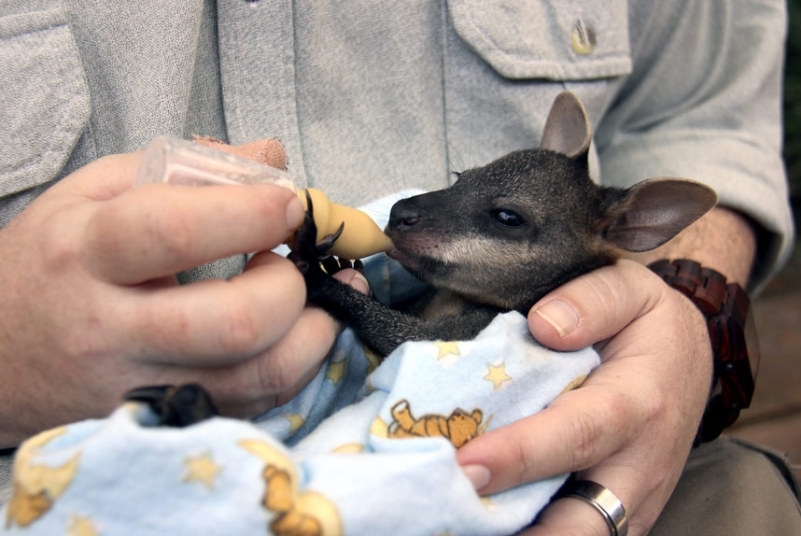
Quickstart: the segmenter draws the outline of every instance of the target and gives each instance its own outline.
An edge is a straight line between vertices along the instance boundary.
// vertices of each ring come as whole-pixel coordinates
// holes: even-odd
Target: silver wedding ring
[[[607,488],[595,482],[587,480],[576,480],[567,483],[559,497],[572,497],[580,499],[594,507],[603,517],[609,528],[611,536],[626,536],[628,531],[628,518],[622,502]]]

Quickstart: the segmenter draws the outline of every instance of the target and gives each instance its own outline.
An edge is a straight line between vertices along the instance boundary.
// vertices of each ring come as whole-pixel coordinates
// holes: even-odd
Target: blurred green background
[[[765,290],[767,294],[774,292],[781,293],[801,289],[801,0],[788,0],[789,25],[786,51],[784,97],[784,158],[790,186],[790,199],[796,224],[796,235],[795,248],[785,267]]]
[[[801,201],[801,0],[789,0],[788,4],[789,14],[789,26],[785,72],[785,95],[784,110],[785,136],[784,155],[790,182],[790,188],[796,215]]]

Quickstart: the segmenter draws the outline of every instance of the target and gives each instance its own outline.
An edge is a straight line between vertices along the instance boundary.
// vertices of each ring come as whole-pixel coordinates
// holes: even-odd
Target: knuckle
[[[147,242],[160,245],[160,253],[170,259],[179,260],[184,258],[192,252],[197,245],[195,241],[195,224],[187,214],[176,207],[169,212],[163,211],[153,211],[149,213],[147,231],[151,239]]]
[[[522,440],[512,442],[511,458],[506,467],[518,469],[510,476],[514,485],[520,485],[525,483],[530,480],[529,475],[535,474],[537,468],[533,460],[530,459],[531,446],[528,441]]]
[[[660,411],[657,406],[651,407],[649,396],[642,401],[623,393],[615,393],[610,398],[606,407],[607,414],[612,417],[607,425],[606,433],[611,434],[609,442],[621,442],[614,445],[615,449],[628,444],[640,434],[646,433],[649,428],[649,424],[661,418],[656,414]]]
[[[295,356],[291,351],[281,345],[270,348],[258,361],[256,365],[256,372],[251,377],[254,390],[262,396],[268,395],[273,396],[281,396],[294,388],[299,380],[300,374],[292,363]]]
[[[629,422],[632,418],[632,400],[628,395],[620,391],[615,390],[607,393],[604,402],[604,408],[605,414],[615,416],[617,421],[621,423]],[[616,432],[620,432],[622,430],[616,430]]]
[[[256,351],[262,339],[263,330],[252,310],[245,304],[238,304],[227,309],[220,331],[221,346],[230,352],[240,355],[250,354]]]
[[[621,295],[626,295],[626,289],[621,288],[621,280],[604,277],[599,277],[593,281],[592,290],[593,302],[604,314],[603,316],[615,319],[621,319],[627,316],[625,309],[627,302],[621,299]]]
[[[573,438],[573,443],[572,448],[566,449],[567,462],[569,466],[578,470],[585,469],[593,464],[594,461],[593,456],[601,431],[594,417],[590,414],[586,412],[579,412],[567,425],[569,428],[569,437]]]
[[[64,357],[71,362],[76,363],[90,360],[94,357],[100,356],[106,353],[106,348],[101,339],[97,336],[77,331],[78,330],[71,330],[63,333],[63,341],[62,345]]]
[[[290,344],[284,343],[270,349],[269,359],[265,359],[259,369],[258,383],[262,392],[274,394],[284,393],[294,388],[301,379],[303,372],[298,366],[298,361],[304,359],[304,353],[308,352],[308,348],[298,348],[299,344]]]
[[[265,370],[263,369],[260,371],[259,380],[260,391],[264,393],[277,394],[282,393],[293,387],[295,379],[289,372],[285,366],[272,366]]]
[[[60,270],[77,262],[81,258],[83,250],[79,233],[74,232],[69,226],[66,227],[59,222],[52,222],[51,224],[43,226],[41,232],[40,251],[39,251],[42,264],[46,267],[51,269]]]
[[[671,406],[663,396],[650,396],[645,399],[643,407],[643,421],[647,423],[652,423],[665,422],[670,416],[670,412]]]
[[[62,353],[66,361],[73,363],[90,363],[114,353],[111,342],[115,338],[109,335],[109,326],[107,320],[109,316],[101,305],[96,308],[85,308],[73,309],[69,325],[62,325],[60,329],[53,329],[59,336]]]
[[[575,470],[584,470],[597,464],[612,450],[618,448],[620,441],[641,430],[643,418],[637,418],[631,398],[622,393],[609,392],[595,400],[592,410],[577,411],[567,424],[567,436],[572,442],[571,447],[565,450],[566,461],[567,465]]]

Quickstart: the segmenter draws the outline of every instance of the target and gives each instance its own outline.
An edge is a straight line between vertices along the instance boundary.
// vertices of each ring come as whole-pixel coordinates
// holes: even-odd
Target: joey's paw
[[[131,390],[123,397],[127,401],[133,401],[147,404],[154,412],[158,420],[157,425],[172,427],[186,427],[220,414],[219,413],[209,393],[200,384],[186,384],[179,386],[165,385],[142,387]]]
[[[318,243],[317,238],[317,226],[314,220],[313,204],[310,195],[306,191],[306,199],[308,208],[302,224],[294,233],[289,243],[291,251],[288,258],[293,261],[300,271],[307,277],[324,273],[333,273],[346,266],[340,267],[332,271],[322,268],[321,263],[327,263],[333,269],[333,262],[338,262],[335,258],[329,255],[329,251],[341,234],[344,227],[344,223],[340,225],[336,232],[325,236]],[[334,261],[327,260],[334,259]]]

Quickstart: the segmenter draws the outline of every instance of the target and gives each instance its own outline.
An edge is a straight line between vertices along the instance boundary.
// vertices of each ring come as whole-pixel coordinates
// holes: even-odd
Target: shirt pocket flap
[[[502,76],[512,79],[582,80],[605,78],[629,74],[632,68],[629,46],[627,0],[541,0],[537,1],[517,0],[492,1],[480,0],[448,0],[455,30],[464,41]]]
[[[88,123],[91,111],[88,89],[78,51],[64,12],[58,9],[12,14],[0,18],[0,74],[3,90],[3,104],[0,108],[0,124],[5,128],[4,141],[0,150],[0,196],[7,196],[53,180],[64,166]]]

